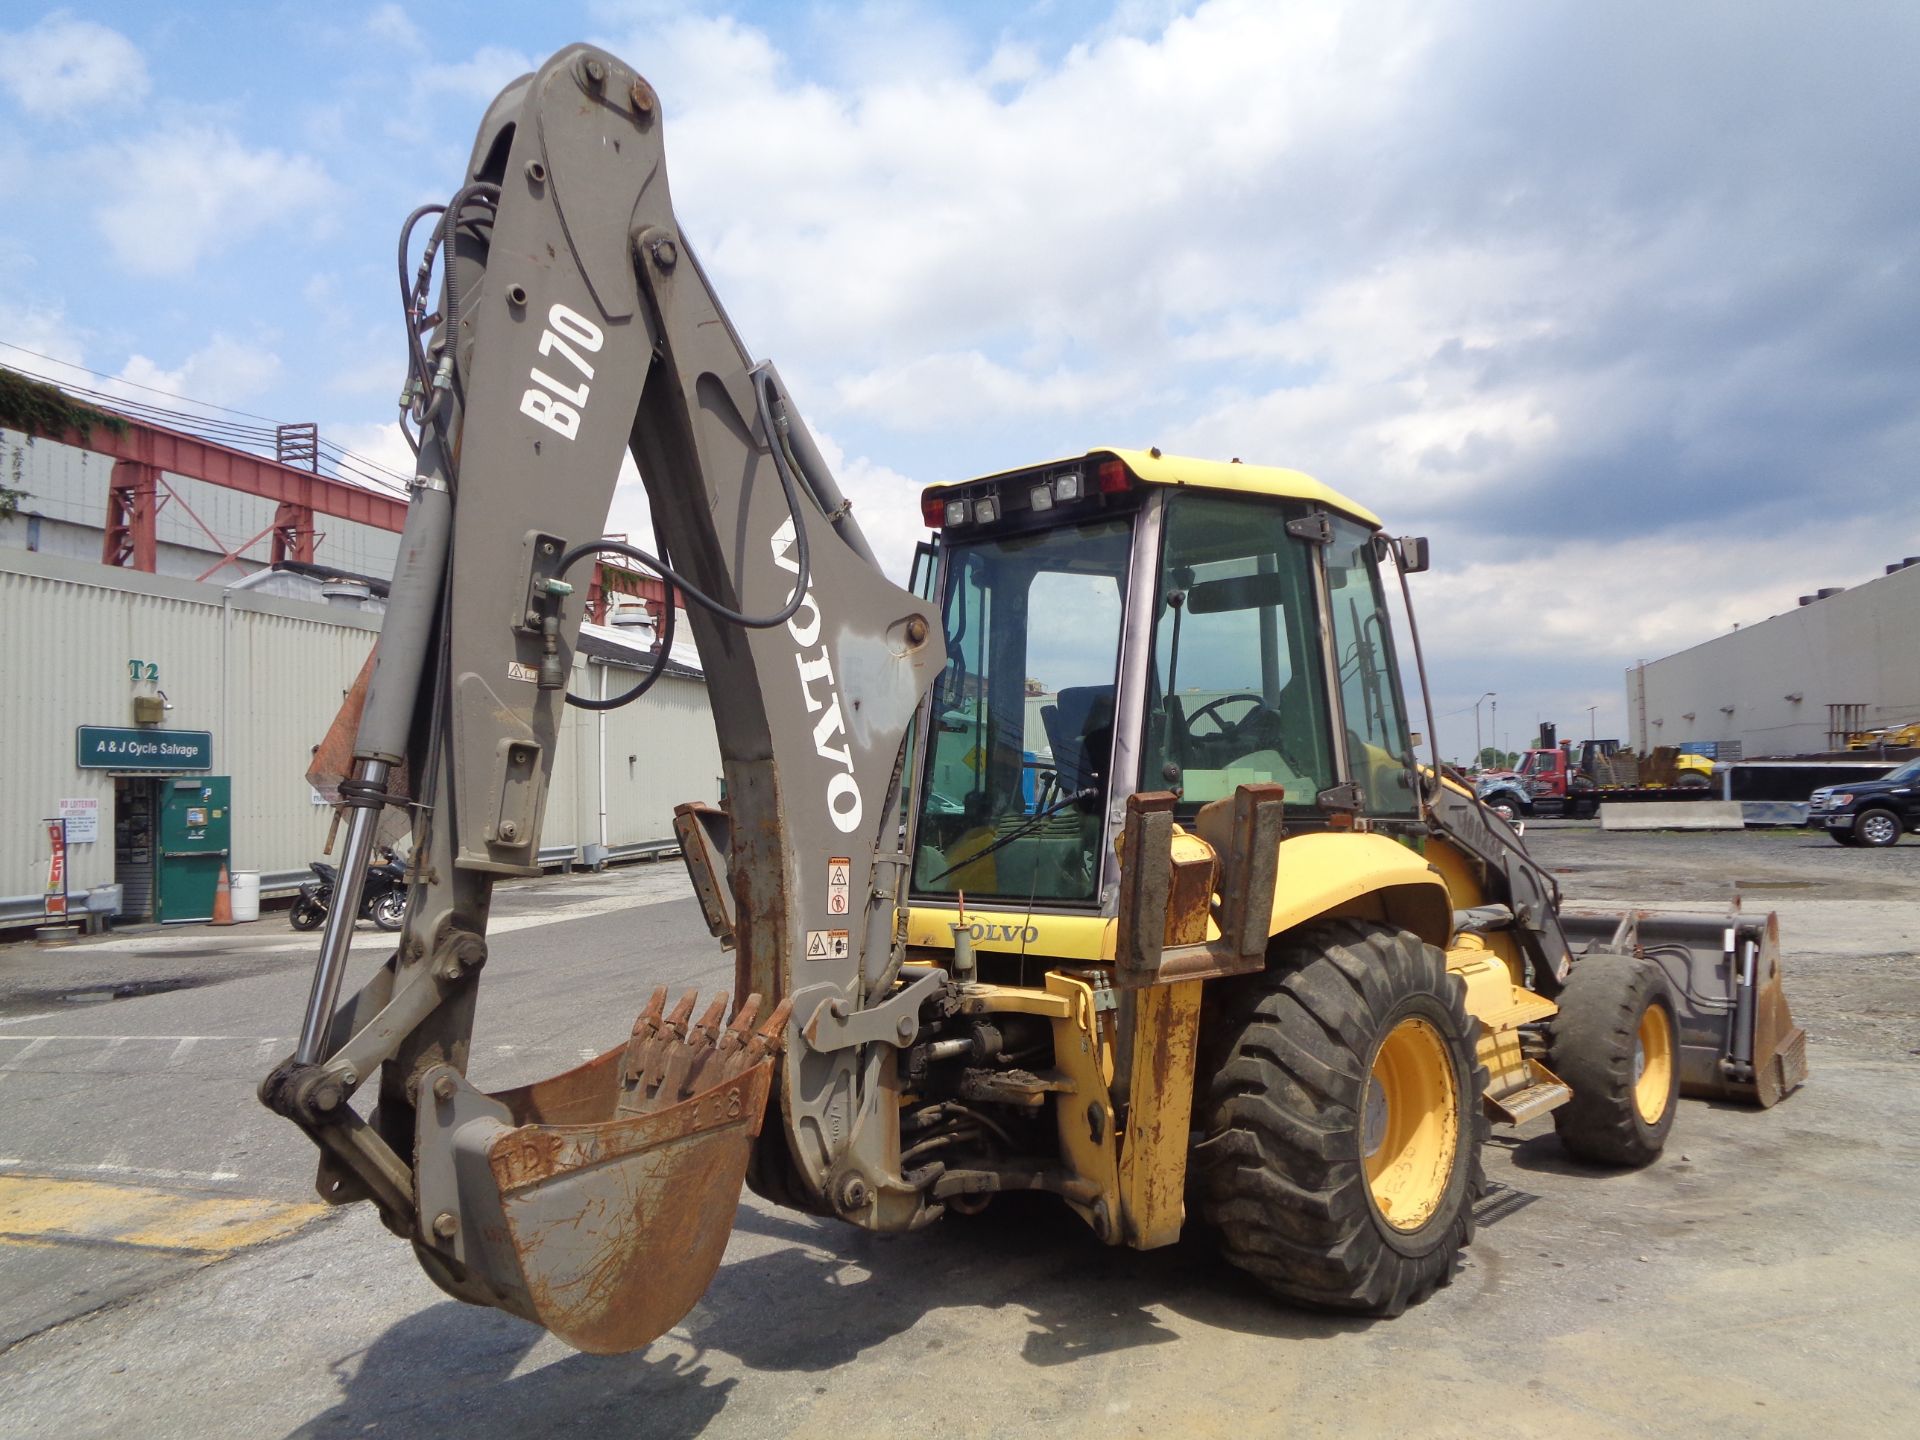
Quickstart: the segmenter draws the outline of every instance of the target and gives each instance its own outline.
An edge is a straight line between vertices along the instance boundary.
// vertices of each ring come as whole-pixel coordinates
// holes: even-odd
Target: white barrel
[[[258,920],[260,915],[260,872],[248,871],[232,871],[230,875],[230,901],[233,920],[237,923]]]

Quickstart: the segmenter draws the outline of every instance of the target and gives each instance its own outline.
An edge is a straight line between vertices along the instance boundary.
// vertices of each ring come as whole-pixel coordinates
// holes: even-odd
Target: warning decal
[[[811,960],[844,959],[849,955],[849,933],[846,929],[834,930],[811,930],[807,932],[806,956]]]
[[[829,915],[845,915],[849,913],[849,903],[851,872],[851,860],[847,857],[835,857],[828,860],[827,908]]]

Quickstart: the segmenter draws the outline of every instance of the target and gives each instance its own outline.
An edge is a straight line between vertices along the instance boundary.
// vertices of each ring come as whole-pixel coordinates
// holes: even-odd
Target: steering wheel
[[[1302,776],[1310,773],[1289,752],[1283,736],[1283,722],[1278,712],[1266,705],[1261,696],[1242,692],[1220,697],[1198,708],[1185,722],[1187,734],[1191,738],[1193,723],[1204,717],[1211,717],[1219,735],[1233,738],[1246,737],[1259,747],[1271,749],[1278,753],[1291,770]],[[1232,703],[1248,703],[1253,707],[1236,722],[1229,724],[1218,713],[1220,708]]]
[[[1219,734],[1230,734],[1244,727],[1249,716],[1243,716],[1238,722],[1230,723],[1217,713],[1220,708],[1228,704],[1242,702],[1251,704],[1257,711],[1266,709],[1262,697],[1248,693],[1236,693],[1217,698],[1199,708],[1186,718],[1186,728],[1190,734],[1195,723],[1204,717],[1211,717]]]

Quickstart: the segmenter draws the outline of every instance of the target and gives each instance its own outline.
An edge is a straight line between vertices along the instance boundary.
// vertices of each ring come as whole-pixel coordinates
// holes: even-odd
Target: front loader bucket
[[[453,1067],[434,1066],[422,1075],[417,1130],[418,1250],[428,1274],[459,1298],[498,1306],[540,1325],[581,1351],[613,1354],[642,1347],[676,1324],[703,1294],[717,1269],[730,1233],[753,1141],[759,1130],[790,1008],[783,1002],[756,1032],[759,997],[750,996],[723,1031],[724,998],[693,1024],[694,997],[688,993],[669,1016],[662,989],[638,1020],[628,1043],[553,1078],[492,1095],[473,1089]]]
[[[1763,919],[1743,918],[1737,911],[1729,916],[1561,913],[1560,921],[1570,943],[1594,950],[1638,954],[1659,964],[1670,980],[1677,1004],[1681,1044],[1681,1087],[1684,1094],[1771,1106],[1802,1084],[1807,1077],[1806,1033],[1794,1024],[1782,984],[1777,916],[1771,912]]]

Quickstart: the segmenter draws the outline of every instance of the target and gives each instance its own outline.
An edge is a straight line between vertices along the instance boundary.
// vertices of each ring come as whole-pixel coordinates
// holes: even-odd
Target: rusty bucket
[[[716,1000],[697,1023],[691,993],[668,1014],[662,989],[639,1018],[627,1043],[556,1077],[491,1095],[476,1090],[452,1067],[437,1065],[423,1075],[416,1164],[423,1264],[438,1282],[463,1299],[490,1303],[537,1323],[583,1352],[616,1353],[643,1347],[677,1323],[704,1293],[724,1254],[754,1138],[758,1135],[790,1009],[784,1001],[757,1031],[759,996],[749,996],[723,1030],[725,999]]]

